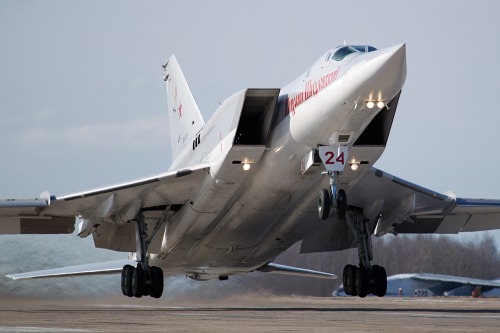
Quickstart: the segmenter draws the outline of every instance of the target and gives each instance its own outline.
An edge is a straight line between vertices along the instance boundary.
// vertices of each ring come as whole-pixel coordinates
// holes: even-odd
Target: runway
[[[347,332],[366,332],[370,330],[376,332],[497,332],[500,325],[500,299],[440,298],[325,298],[279,297],[267,295],[258,296],[237,296],[221,299],[184,300],[180,299],[166,300],[116,298],[93,300],[77,299],[67,300],[9,300],[3,299],[0,303],[0,332]]]

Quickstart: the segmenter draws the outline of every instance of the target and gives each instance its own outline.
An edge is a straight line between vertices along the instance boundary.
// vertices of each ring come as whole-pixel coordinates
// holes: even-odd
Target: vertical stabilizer
[[[185,146],[191,145],[197,133],[201,130],[205,123],[197,105],[192,95],[186,80],[179,66],[175,56],[171,56],[163,67],[165,69],[164,80],[166,83],[167,99],[171,137],[171,141],[172,159],[175,160]]]

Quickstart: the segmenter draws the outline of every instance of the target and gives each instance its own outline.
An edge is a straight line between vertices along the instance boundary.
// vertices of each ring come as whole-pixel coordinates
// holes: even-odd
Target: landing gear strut
[[[137,268],[130,265],[125,265],[122,270],[121,281],[121,285],[122,293],[126,296],[139,298],[143,296],[150,296],[154,298],[160,298],[163,292],[164,282],[163,272],[161,268],[153,266],[149,266],[147,250],[157,231],[166,223],[168,216],[169,209],[168,207],[156,224],[152,233],[148,237],[147,227],[142,212],[139,212],[135,220],[137,224],[136,230]]]
[[[321,220],[325,220],[329,217],[331,207],[335,210],[338,219],[342,220],[345,218],[347,209],[347,200],[345,191],[341,189],[337,191],[337,183],[340,172],[335,171],[326,171],[321,174],[328,174],[330,181],[329,180],[330,188],[321,190],[319,195],[318,202],[318,214]]]
[[[358,245],[359,267],[352,265],[345,265],[343,273],[343,281],[344,291],[347,295],[365,297],[370,293],[376,296],[381,297],[385,296],[387,287],[387,276],[385,268],[377,265],[372,265],[371,262],[373,259],[373,251],[370,234],[367,227],[367,221],[364,217],[361,209],[351,206],[346,215],[346,223],[357,241]]]

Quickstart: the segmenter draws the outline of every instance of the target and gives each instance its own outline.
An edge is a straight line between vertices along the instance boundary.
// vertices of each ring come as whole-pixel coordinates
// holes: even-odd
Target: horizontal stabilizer
[[[338,277],[337,275],[329,273],[307,269],[300,268],[278,264],[273,263],[269,263],[257,269],[257,271],[264,272],[275,273],[289,275],[318,278],[331,279],[337,279]]]
[[[42,278],[69,277],[72,276],[97,275],[120,274],[123,266],[128,265],[136,266],[136,261],[125,259],[122,260],[118,260],[106,262],[86,264],[71,266],[57,268],[16,274],[6,275],[9,278],[13,280],[18,280]]]

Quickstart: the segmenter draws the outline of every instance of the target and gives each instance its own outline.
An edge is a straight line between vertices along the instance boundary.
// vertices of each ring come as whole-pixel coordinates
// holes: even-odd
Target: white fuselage
[[[191,274],[199,278],[208,278],[250,271],[272,260],[292,245],[314,231],[319,222],[315,202],[319,189],[327,187],[329,179],[318,172],[302,172],[301,165],[303,158],[320,145],[349,146],[349,160],[370,160],[369,165],[364,165],[355,172],[347,169],[341,179],[341,184],[346,191],[379,157],[384,148],[373,149],[352,147],[357,139],[378,113],[387,111],[385,105],[401,91],[406,75],[405,45],[398,46],[371,52],[353,52],[345,47],[336,48],[326,53],[306,72],[281,90],[270,134],[269,143],[266,147],[243,147],[234,145],[237,121],[231,121],[233,106],[240,101],[244,91],[234,95],[224,102],[200,131],[201,143],[197,149],[188,146],[173,164],[171,170],[202,163],[210,164],[210,173],[199,186],[198,194],[175,214],[167,226],[161,253],[151,256],[151,264],[163,267],[166,272]],[[242,165],[232,163],[235,159],[249,162],[250,170],[244,172]],[[336,52],[340,49],[348,52],[344,59]],[[374,102],[373,108],[368,108],[367,102]],[[186,266],[190,271],[184,272]]]

